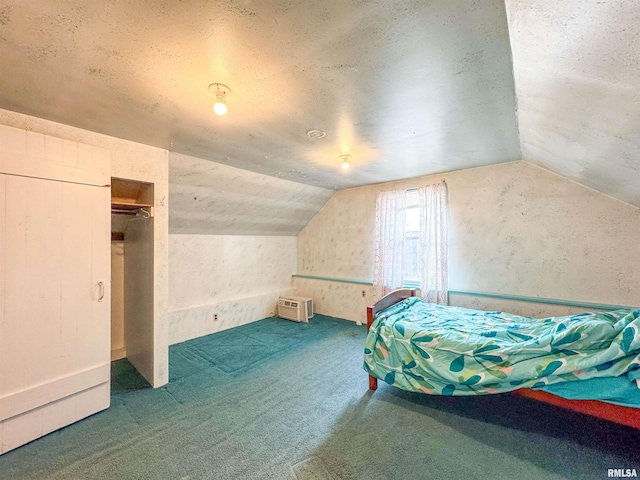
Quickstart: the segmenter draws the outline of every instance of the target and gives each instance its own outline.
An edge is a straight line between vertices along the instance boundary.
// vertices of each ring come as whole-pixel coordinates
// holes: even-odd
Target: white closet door
[[[2,453],[103,409],[109,407],[110,357],[110,276],[109,249],[110,243],[109,188],[9,175],[0,175],[0,245],[2,252],[0,263],[0,284],[4,289],[0,302],[4,302],[3,315],[0,319],[0,436]]]

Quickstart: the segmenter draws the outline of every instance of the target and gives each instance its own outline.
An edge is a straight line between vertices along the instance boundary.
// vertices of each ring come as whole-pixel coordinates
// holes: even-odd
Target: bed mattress
[[[376,317],[367,336],[365,347],[364,369],[371,375],[402,389],[440,395],[477,395],[507,392],[523,388],[542,389],[566,398],[581,399],[596,399],[629,406],[640,406],[640,391],[637,386],[640,370],[640,310],[626,309],[603,313],[586,313],[578,315],[537,319],[500,312],[488,312],[426,303],[417,297],[411,297],[385,310]]]

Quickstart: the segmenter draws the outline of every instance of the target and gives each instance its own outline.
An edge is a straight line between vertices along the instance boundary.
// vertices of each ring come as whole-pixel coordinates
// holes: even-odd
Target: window
[[[446,304],[448,300],[447,289],[447,232],[448,216],[446,183],[437,184],[416,189],[380,192],[376,200],[375,258],[374,271],[374,288],[377,299],[393,290],[405,286],[420,287],[421,297],[430,302]]]

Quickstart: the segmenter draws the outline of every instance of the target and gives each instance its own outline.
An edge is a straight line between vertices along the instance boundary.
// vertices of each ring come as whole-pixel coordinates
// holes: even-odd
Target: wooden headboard
[[[416,289],[398,289],[391,292],[386,295],[373,305],[367,307],[367,329],[369,329],[376,315],[383,310],[407,298],[416,296]]]

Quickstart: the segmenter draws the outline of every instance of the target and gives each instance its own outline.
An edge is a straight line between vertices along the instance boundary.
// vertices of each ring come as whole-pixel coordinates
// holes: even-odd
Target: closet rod
[[[138,212],[137,210],[127,209],[122,209],[112,208],[111,211],[112,214],[118,214],[135,216],[139,213]]]

